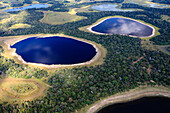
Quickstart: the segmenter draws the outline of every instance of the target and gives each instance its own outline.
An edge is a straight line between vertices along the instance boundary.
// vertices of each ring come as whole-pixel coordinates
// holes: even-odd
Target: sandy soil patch
[[[18,103],[25,101],[36,99],[42,97],[46,95],[47,88],[49,87],[48,85],[37,79],[25,79],[17,78],[7,77],[9,78],[0,79],[0,103],[5,101],[11,103],[15,102]],[[18,93],[13,90],[12,87],[16,85],[20,85],[22,84],[26,84],[34,87],[34,89],[29,91],[25,93]]]
[[[141,59],[145,58],[143,56],[141,57],[136,61],[135,61],[131,64],[135,64],[138,63]]]

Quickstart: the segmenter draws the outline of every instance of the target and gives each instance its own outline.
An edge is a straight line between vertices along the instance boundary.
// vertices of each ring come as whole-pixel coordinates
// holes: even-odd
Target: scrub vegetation
[[[27,28],[31,27],[31,26],[27,24],[19,23],[20,24],[15,24],[10,27],[9,29],[16,29],[23,28]]]
[[[69,22],[78,21],[83,19],[86,17],[78,16],[75,14],[71,14],[68,12],[48,12],[44,13],[44,18],[40,21],[48,24],[56,25],[57,24],[63,24]]]
[[[21,78],[29,80],[32,78],[40,79],[51,86],[48,89],[45,96],[28,100],[23,99],[22,104],[15,104],[10,102],[11,99],[1,101],[0,108],[0,112],[59,112],[63,113],[72,112],[76,112],[86,106],[90,105],[104,97],[110,96],[114,94],[126,91],[130,89],[134,89],[135,87],[151,85],[156,86],[160,85],[168,88],[170,84],[170,72],[169,68],[170,56],[154,48],[154,50],[143,48],[141,43],[142,39],[127,36],[115,35],[99,35],[78,30],[81,27],[91,25],[99,19],[105,17],[119,15],[144,21],[153,25],[159,28],[160,35],[147,40],[153,41],[156,44],[169,45],[169,30],[170,32],[169,22],[161,19],[161,15],[166,15],[170,16],[170,9],[160,9],[145,7],[139,5],[127,3],[122,4],[122,8],[134,8],[141,9],[144,11],[126,12],[85,12],[77,13],[78,16],[83,16],[88,18],[79,21],[66,23],[62,25],[52,25],[40,22],[44,15],[42,11],[64,11],[68,12],[70,8],[79,8],[86,5],[94,4],[97,2],[87,2],[70,5],[66,7],[63,3],[55,2],[51,0],[47,2],[55,3],[51,7],[38,11],[35,9],[24,11],[30,15],[22,22],[35,27],[33,28],[6,30],[0,29],[0,42],[1,46],[4,36],[12,36],[44,33],[45,34],[52,34],[63,33],[63,34],[93,41],[101,45],[107,49],[107,54],[102,65],[92,66],[88,67],[86,66],[80,67],[59,69],[51,71],[47,71],[42,69],[25,65],[21,65],[6,57],[0,55],[0,74],[1,80],[8,77]],[[111,1],[120,3],[124,0]],[[0,47],[1,54],[3,54],[3,48]],[[15,12],[12,14],[18,14],[21,12]],[[4,82],[0,82],[1,86]],[[58,6],[58,9],[54,9]],[[26,84],[22,83],[19,85]],[[99,2],[106,3],[101,1]]]
[[[2,104],[4,102],[8,102],[10,104],[15,103],[20,104],[25,101],[31,100],[42,97],[46,95],[47,88],[49,87],[48,85],[44,83],[39,80],[35,79],[26,79],[16,78],[8,77],[6,78],[0,79],[0,104]]]
[[[10,31],[12,29],[27,28],[31,27],[31,25],[25,23],[25,20],[29,17],[29,13],[25,12],[27,11],[21,11],[23,12],[19,12],[18,14],[11,14],[5,17],[0,20],[0,28],[2,31],[2,32],[6,31]]]
[[[162,15],[162,19],[167,21],[170,22],[170,16],[164,15]]]
[[[30,84],[16,84],[18,85],[11,86],[11,89],[18,93],[23,93],[21,94],[26,93],[30,91],[35,89],[35,87]]]

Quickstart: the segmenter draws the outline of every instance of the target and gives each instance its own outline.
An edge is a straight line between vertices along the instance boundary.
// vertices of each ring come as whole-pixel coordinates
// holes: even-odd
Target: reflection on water
[[[99,11],[135,11],[133,10],[126,9],[122,9],[116,8],[119,6],[115,4],[103,4],[99,5],[96,5],[91,8]]]
[[[93,27],[92,26],[92,31],[99,33],[110,34],[118,34],[129,35],[141,37],[146,37],[152,35],[152,33],[153,29],[148,26],[133,20],[128,19],[124,18],[118,18],[114,17],[116,18],[110,18],[105,20],[101,23]]]
[[[85,62],[90,60],[96,55],[96,51],[94,47],[91,45],[87,43],[72,39],[68,38],[55,36],[55,37],[38,38],[34,37],[23,40],[17,43],[10,47],[15,48],[16,48],[16,50],[17,54],[21,55],[21,56],[24,60],[28,62],[35,63],[50,64],[48,65],[55,64],[72,64]]]
[[[126,0],[127,3],[131,3],[145,6],[155,8],[170,8],[170,5],[161,4],[155,3],[153,3],[148,0],[137,2],[136,2],[132,0]]]
[[[146,5],[153,8],[165,8],[169,6],[167,5],[159,4],[155,4],[147,3]]]
[[[4,10],[6,12],[18,11],[23,10],[35,8],[46,8],[50,6],[46,4],[34,4],[32,5],[31,5],[23,7],[10,9]]]

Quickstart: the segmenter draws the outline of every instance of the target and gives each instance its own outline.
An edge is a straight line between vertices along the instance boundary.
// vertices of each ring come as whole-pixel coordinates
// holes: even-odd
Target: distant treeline
[[[116,35],[99,35],[91,33],[81,31],[77,28],[92,24],[102,17],[118,15],[126,16],[126,17],[143,20],[144,21],[160,28],[160,34],[157,38],[168,37],[169,23],[161,19],[161,14],[165,14],[167,10],[161,9],[147,8],[140,6],[134,6],[145,11],[127,12],[116,12],[108,11],[104,12],[78,13],[78,15],[87,17],[87,19],[75,22],[63,24],[64,25],[51,25],[43,23],[39,21],[43,17],[43,13],[35,10],[26,10],[30,15],[26,20],[27,23],[34,27],[33,28],[10,30],[12,31],[5,31],[1,32],[1,36],[22,35],[45,33],[62,33],[68,35],[93,41],[102,45],[107,49],[107,54],[105,59],[104,57],[104,64],[93,67],[94,66],[86,67],[86,66],[77,68],[69,69],[56,70],[54,74],[47,81],[52,87],[48,88],[47,94],[44,98],[26,102],[20,105],[16,104],[11,105],[6,103],[0,104],[0,112],[4,113],[5,112],[43,112],[47,113],[54,112],[69,113],[73,112],[93,103],[103,97],[109,96],[114,94],[120,92],[134,88],[141,85],[162,85],[166,87],[170,86],[170,72],[169,68],[170,56],[159,51],[155,51],[147,50],[141,47],[141,40],[138,38],[133,38],[128,36]],[[5,58],[1,56],[0,61],[0,69],[4,76],[11,76],[18,77],[18,75],[22,75],[21,71],[26,71],[23,77],[32,75],[36,77],[37,74],[39,79],[43,76],[50,76],[44,70],[36,69],[35,70],[27,66],[16,64],[13,60]],[[139,62],[133,63],[141,57],[143,57]],[[165,40],[161,42],[165,45]],[[27,72],[27,68],[32,71]],[[129,8],[132,6],[128,4]]]

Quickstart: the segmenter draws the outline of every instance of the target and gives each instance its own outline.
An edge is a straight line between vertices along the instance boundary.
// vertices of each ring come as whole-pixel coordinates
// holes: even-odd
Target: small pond
[[[91,27],[92,32],[100,33],[105,34],[116,34],[127,35],[139,37],[147,37],[152,35],[153,29],[150,27],[146,25],[141,23],[134,20],[129,19],[125,18],[117,17],[112,17],[114,18],[109,18],[103,21],[99,22],[100,23],[96,25]]]
[[[91,8],[98,11],[126,11],[124,12],[129,11],[133,11],[135,10],[127,9],[121,9],[117,7],[120,7],[116,4],[99,4],[101,5],[96,5]]]
[[[24,61],[32,63],[37,63],[50,65],[55,64],[55,65],[60,64],[72,64],[83,63],[91,60],[96,54],[96,50],[93,46],[93,45],[80,41],[70,38],[55,36],[53,37],[46,37],[42,38],[32,37],[21,41],[14,44],[11,48],[16,48],[16,53],[20,55],[23,59]]]
[[[46,8],[50,6],[46,4],[34,4],[32,5],[31,5],[23,7],[16,8],[4,10],[6,12],[18,11],[23,10],[37,8],[35,9],[42,8]]]
[[[156,8],[164,8],[168,7],[168,5],[160,4],[154,4],[149,3],[145,4],[149,7]]]
[[[129,102],[125,103],[120,103],[111,105],[106,107],[102,109],[98,112],[96,113],[169,113],[170,109],[170,98],[162,97],[145,97],[143,98]]]
[[[152,3],[146,2],[144,1],[140,3],[139,1],[139,3],[134,1],[128,1],[128,3],[136,4],[149,7],[154,8],[161,8],[161,9],[165,8],[169,8],[170,6],[170,5],[160,4],[156,3]]]

